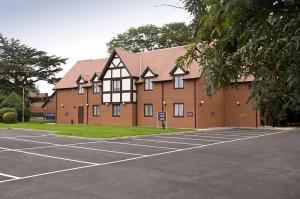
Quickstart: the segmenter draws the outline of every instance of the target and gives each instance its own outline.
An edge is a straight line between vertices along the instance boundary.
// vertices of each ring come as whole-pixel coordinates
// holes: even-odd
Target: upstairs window
[[[79,84],[79,88],[78,93],[80,94],[84,94],[84,89],[83,84]]]
[[[97,83],[93,83],[93,93],[100,93],[100,84],[98,81]]]
[[[153,90],[153,85],[152,78],[146,78],[145,81],[144,87],[145,85],[144,89],[147,90]]]
[[[183,77],[182,75],[177,75],[179,76],[175,76],[174,79],[174,88],[179,89],[184,88],[184,84]]]
[[[174,111],[173,109],[174,117],[183,117],[184,115],[184,104],[182,103],[175,103],[174,106]]]
[[[116,92],[120,91],[121,89],[121,81],[119,80],[113,80],[113,91]]]
[[[118,104],[114,104],[113,107],[113,117],[119,117],[120,115],[120,105]]]

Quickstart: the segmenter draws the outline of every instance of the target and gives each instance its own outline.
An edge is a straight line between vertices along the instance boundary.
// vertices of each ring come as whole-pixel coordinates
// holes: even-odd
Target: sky
[[[169,4],[179,6],[181,5],[180,0],[105,0],[0,0],[0,32],[6,37],[20,39],[22,43],[47,52],[51,55],[54,55],[69,59],[63,67],[63,71],[57,74],[57,77],[61,77],[79,60],[103,58],[108,56],[106,44],[115,36],[120,33],[124,32],[130,28],[148,24],[153,24],[159,26],[172,22],[184,22],[189,23],[191,19],[190,15],[184,10],[162,5]],[[51,95],[53,86],[43,82],[39,82],[38,87],[41,92],[47,92]]]

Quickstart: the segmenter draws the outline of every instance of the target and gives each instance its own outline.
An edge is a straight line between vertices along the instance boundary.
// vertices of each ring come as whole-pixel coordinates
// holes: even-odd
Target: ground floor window
[[[113,107],[113,116],[115,117],[119,117],[120,115],[120,105],[118,104],[114,104]]]
[[[147,117],[152,117],[153,115],[153,105],[151,104],[145,104],[144,107],[144,116]]]
[[[174,106],[174,111],[173,109],[174,117],[183,117],[184,115],[184,104],[182,103],[175,103]]]
[[[93,105],[93,116],[99,116],[100,114],[100,106],[98,105]]]

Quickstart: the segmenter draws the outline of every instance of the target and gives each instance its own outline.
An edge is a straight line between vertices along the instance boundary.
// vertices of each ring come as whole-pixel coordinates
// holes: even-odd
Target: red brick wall
[[[250,94],[250,90],[247,83],[240,83],[237,89],[233,87],[229,87],[224,91],[225,93],[225,126],[232,126],[241,127],[243,126],[248,127],[246,126],[255,127],[256,125],[256,111],[252,108],[254,108],[252,103],[250,101],[248,104],[248,98]],[[260,113],[259,112],[257,114],[258,119],[257,121],[259,126],[259,117]],[[240,105],[238,107],[237,102],[240,102]]]
[[[43,112],[48,113],[56,113],[56,95],[57,94],[53,95],[50,101],[48,101],[48,102],[44,108],[43,107]]]

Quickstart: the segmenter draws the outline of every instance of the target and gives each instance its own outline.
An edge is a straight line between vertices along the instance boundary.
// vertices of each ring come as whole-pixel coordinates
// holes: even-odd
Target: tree
[[[22,97],[21,97],[14,92],[13,92],[4,98],[4,99],[0,104],[0,109],[5,108],[14,108],[16,111],[17,109],[18,117],[18,121],[22,121],[23,111],[23,104]],[[30,117],[30,104],[27,99],[25,102],[25,109],[24,116],[25,121],[29,121]]]
[[[55,56],[49,56],[46,52],[35,49],[27,46],[23,44],[18,40],[14,39],[8,39],[0,34],[0,89],[4,91],[7,94],[13,91],[19,94],[23,93],[22,92],[22,86],[25,86],[27,88],[35,88],[35,83],[41,80],[47,81],[49,83],[54,83],[56,80],[55,74],[63,69],[60,66],[65,63],[66,59]]]
[[[278,120],[283,119],[287,111],[291,110],[296,111],[300,111],[300,25],[299,0],[293,0],[288,1],[278,0],[268,0],[264,1],[256,0],[226,0],[222,1],[214,0],[183,0],[185,7],[194,17],[192,25],[195,36],[193,43],[189,46],[188,53],[183,57],[178,60],[178,64],[183,64],[187,61],[196,60],[203,68],[208,84],[206,89],[208,94],[212,94],[227,86],[233,81],[237,82],[239,78],[252,76],[256,79],[251,84],[252,92],[250,98],[256,102],[256,107],[265,110],[270,113],[274,120]]]
[[[149,25],[141,26],[137,28],[132,27],[127,31],[123,33],[119,34],[115,37],[109,42],[107,43],[108,51],[112,52],[113,49],[118,47],[134,52],[141,52],[170,47],[180,46],[182,45],[186,45],[191,42],[192,33],[190,27],[183,23],[178,22],[176,23],[170,23],[163,26],[162,27],[158,27],[154,25]]]

